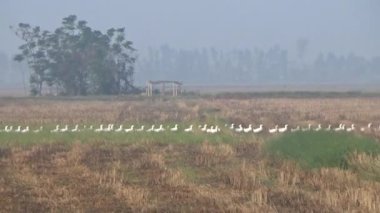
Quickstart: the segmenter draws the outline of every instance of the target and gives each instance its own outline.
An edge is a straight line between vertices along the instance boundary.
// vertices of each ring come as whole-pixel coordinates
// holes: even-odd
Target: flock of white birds
[[[134,132],[147,132],[158,133],[167,131],[170,132],[176,132],[180,131],[187,132],[199,131],[212,134],[216,134],[222,130],[218,125],[207,125],[209,124],[199,125],[197,130],[191,125],[181,129],[178,124],[164,128],[164,124],[156,125],[151,125],[148,129],[143,125],[136,129],[134,124],[125,129],[122,124],[116,128],[114,124],[105,125],[103,124],[97,127],[84,125],[81,129],[78,124],[73,128],[69,128],[69,125],[62,126],[58,125],[53,129],[45,131],[52,133],[65,133],[69,132],[76,133],[74,132],[92,131],[96,133],[105,132],[127,133]],[[331,124],[325,127],[320,124],[313,127],[311,123],[308,126],[304,127],[297,126],[291,129],[287,123],[282,128],[277,125],[273,128],[265,128],[263,124],[253,127],[252,123],[245,127],[241,124],[237,125],[233,124],[225,124],[225,130],[229,130],[238,133],[257,133],[255,134],[266,132],[270,134],[303,131],[331,131],[340,132],[344,131],[349,132],[358,131],[365,132],[380,131],[380,127],[373,127],[372,123],[357,129],[355,123],[347,126],[342,123],[333,128]],[[0,133],[39,133],[44,131],[43,125],[37,129],[31,130],[29,126],[24,127],[20,126],[15,127],[8,125],[1,129],[0,128]]]

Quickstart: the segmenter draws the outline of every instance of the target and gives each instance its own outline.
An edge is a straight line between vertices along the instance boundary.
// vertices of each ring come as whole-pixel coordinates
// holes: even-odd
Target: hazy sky
[[[188,49],[214,46],[221,49],[242,48],[252,48],[256,47],[265,48],[277,44],[294,52],[296,40],[300,38],[308,38],[310,42],[310,52],[315,53],[319,51],[332,51],[345,54],[351,52],[368,57],[380,55],[380,0],[320,0],[316,1],[308,0],[193,0],[189,1],[179,0],[79,0],[0,0],[0,50],[10,55],[17,51],[17,46],[20,42],[9,29],[8,25],[16,25],[20,22],[26,22],[47,29],[55,29],[60,23],[62,18],[74,13],[81,19],[87,20],[91,27],[103,30],[112,27],[126,27],[129,39],[135,42],[135,48],[142,50],[150,46],[158,46],[165,44],[175,47]]]

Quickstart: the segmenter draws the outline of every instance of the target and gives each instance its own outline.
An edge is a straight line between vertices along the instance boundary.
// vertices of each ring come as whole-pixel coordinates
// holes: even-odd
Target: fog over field
[[[328,0],[312,1],[290,0],[285,1],[267,0],[250,1],[246,0],[232,1],[227,0],[189,1],[164,0],[160,1],[90,0],[79,1],[71,0],[60,1],[56,0],[0,0],[0,88],[22,88],[28,81],[28,71],[26,66],[12,61],[12,57],[18,52],[17,47],[23,43],[8,27],[23,22],[52,31],[60,25],[62,18],[75,13],[80,20],[86,20],[92,28],[105,31],[111,27],[125,27],[127,39],[134,42],[134,46],[138,51],[138,59],[135,65],[135,85],[141,85],[148,80],[170,79],[183,81],[186,85],[268,85],[327,84],[372,85],[380,82],[380,0]]]

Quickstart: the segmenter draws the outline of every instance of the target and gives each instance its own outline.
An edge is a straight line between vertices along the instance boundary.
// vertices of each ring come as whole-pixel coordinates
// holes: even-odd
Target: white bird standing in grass
[[[297,132],[300,131],[300,126],[295,127],[297,128],[293,128],[289,131],[293,132]]]
[[[311,130],[311,126],[313,125],[309,124],[308,123],[308,127],[304,128],[302,128],[302,131],[310,131]]]
[[[332,125],[330,123],[327,128],[326,127],[325,131],[331,131]]]
[[[313,130],[318,131],[322,130],[322,128],[321,124],[318,124],[318,127]]]
[[[18,133],[21,132],[21,126],[18,126],[16,130],[14,132]]]
[[[154,132],[158,132],[156,133],[161,132],[165,131],[165,129],[164,129],[162,124],[160,124],[159,128],[155,129],[154,128]]]
[[[271,134],[273,134],[278,132],[278,125],[277,125],[274,127],[276,128],[270,129],[267,131]]]
[[[243,128],[241,124],[240,124],[238,128],[234,129],[236,130],[234,131],[239,133],[243,131]]]
[[[370,123],[366,126],[368,127],[363,127],[360,129],[362,133],[363,132],[366,131],[367,128],[370,132],[372,124],[373,123]]]
[[[343,131],[345,129],[345,125],[341,123],[340,125],[339,123],[339,127],[335,128],[334,129],[335,132]]]
[[[60,126],[58,125],[56,125],[56,128],[50,131],[53,133],[55,133],[59,131]]]
[[[174,124],[176,125],[174,127],[169,130],[173,132],[179,131],[178,130],[178,124]]]
[[[41,125],[40,128],[32,131],[34,132],[32,133],[39,133],[43,131],[43,127]]]
[[[150,129],[147,130],[147,132],[151,132],[154,131],[155,127],[155,125],[152,125]]]
[[[105,129],[103,129],[103,124],[101,124],[100,127],[94,130],[96,132],[101,132]]]
[[[204,125],[201,129],[202,132],[205,132],[207,129],[207,124],[204,124]]]
[[[231,131],[232,130],[236,127],[233,126],[236,124],[232,123],[230,127]]]
[[[120,125],[118,129],[115,130],[115,132],[121,132],[123,129],[123,125]]]
[[[13,126],[9,126],[7,130],[6,131],[7,133],[12,132],[13,128]]]
[[[346,130],[347,132],[351,132],[355,130],[355,124],[352,124],[350,128],[349,126]]]
[[[138,132],[140,132],[144,131],[144,125],[143,125],[138,129],[135,130]]]
[[[192,132],[193,130],[193,125],[190,125],[189,128],[187,128],[183,131],[188,132]]]
[[[134,129],[134,125],[131,125],[131,127],[127,129],[123,130],[127,133],[132,132]]]
[[[67,132],[68,130],[68,125],[64,125],[66,126],[64,128],[59,131],[61,132]]]
[[[244,128],[244,131],[243,129],[244,133],[247,133],[252,131],[252,124],[248,124],[250,125],[246,128]]]
[[[213,126],[209,129],[207,129],[207,133],[215,134],[216,133],[220,131],[219,127],[216,125],[214,128]]]
[[[263,124],[259,124],[261,125],[257,128],[253,129],[253,133],[259,133],[263,131]]]
[[[29,126],[26,126],[26,128],[22,130],[21,129],[21,133],[27,133],[31,130],[29,130]]]
[[[287,131],[288,129],[288,124],[284,124],[286,125],[282,128],[280,128],[279,127],[278,132],[283,133]]]
[[[79,132],[79,126],[80,125],[76,124],[74,129],[71,130],[71,132]]]

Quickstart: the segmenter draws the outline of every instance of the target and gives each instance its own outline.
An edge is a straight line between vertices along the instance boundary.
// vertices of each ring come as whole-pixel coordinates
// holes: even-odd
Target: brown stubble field
[[[380,184],[376,181],[364,179],[354,171],[335,168],[325,168],[309,170],[303,169],[291,161],[278,161],[269,158],[262,152],[262,145],[265,141],[265,137],[250,137],[238,143],[212,143],[206,140],[201,143],[157,143],[149,141],[136,143],[115,143],[103,140],[95,140],[90,143],[75,141],[69,144],[58,141],[43,144],[4,146],[0,147],[0,211],[8,212],[168,212],[380,212]],[[33,126],[62,124],[139,123],[196,123],[212,122],[274,125],[287,123],[291,125],[324,124],[354,123],[359,126],[372,122],[379,126],[380,120],[380,98],[281,99],[277,98],[248,99],[198,98],[194,99],[114,100],[79,100],[13,99],[0,99],[0,128],[7,124]],[[372,168],[377,169],[380,162],[379,158],[355,153],[348,160],[358,168]],[[377,137],[377,133],[367,133]]]

